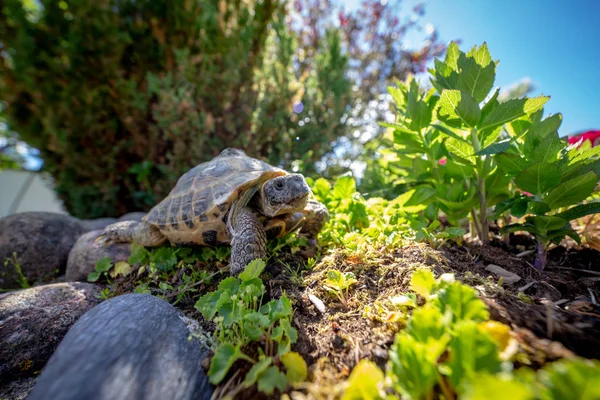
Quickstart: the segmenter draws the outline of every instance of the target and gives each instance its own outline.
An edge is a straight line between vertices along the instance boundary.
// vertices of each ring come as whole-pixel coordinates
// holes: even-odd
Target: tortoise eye
[[[283,189],[284,187],[284,183],[281,181],[277,181],[275,184],[275,188],[279,190]]]

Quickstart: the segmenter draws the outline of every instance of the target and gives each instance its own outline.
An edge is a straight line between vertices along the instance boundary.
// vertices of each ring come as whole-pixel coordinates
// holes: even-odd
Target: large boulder
[[[80,220],[86,231],[86,232],[96,230],[101,230],[109,225],[119,221],[115,218],[97,218],[95,219],[84,219]]]
[[[141,221],[142,217],[147,214],[144,212],[133,212],[122,215],[120,218],[106,218],[86,219],[80,220],[86,231],[91,231],[105,228],[109,225],[121,221],[128,221],[130,220]]]
[[[31,376],[43,367],[67,332],[80,316],[100,302],[98,296],[101,290],[98,286],[87,283],[56,283],[27,289],[0,295],[0,382],[6,383],[18,377]]]
[[[29,396],[29,400],[49,399],[58,400],[119,400],[210,399],[212,389],[200,364],[207,353],[207,347],[195,337],[190,336],[195,324],[196,333],[201,332],[196,324],[191,323],[166,301],[150,295],[128,294],[108,300],[86,313],[70,330],[46,365]]]
[[[44,282],[52,279],[65,271],[68,255],[79,236],[84,233],[85,229],[80,221],[73,217],[63,214],[44,212],[24,212],[0,218],[0,289],[16,289],[28,286],[35,282]]]
[[[67,281],[87,281],[87,277],[90,272],[94,271],[97,261],[104,257],[110,257],[114,263],[121,261],[127,261],[130,254],[131,243],[112,243],[95,240],[102,234],[103,230],[96,230],[84,234],[78,239],[70,253],[67,261],[66,278]]]

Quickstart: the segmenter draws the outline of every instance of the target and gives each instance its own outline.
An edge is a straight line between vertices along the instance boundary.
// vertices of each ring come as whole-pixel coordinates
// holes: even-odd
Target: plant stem
[[[481,230],[477,216],[476,210],[474,207],[471,211],[472,220],[471,222],[474,227],[478,238],[481,238],[482,234],[481,235]],[[474,238],[475,236],[473,233],[472,229],[471,231],[471,237]]]
[[[543,241],[538,240],[536,246],[536,257],[534,263],[534,268],[539,271],[543,271],[545,266],[547,262],[547,256],[546,247]]]
[[[452,390],[449,386],[444,376],[438,374],[438,383],[443,394],[446,399],[447,400],[455,400],[455,398],[454,394]]]
[[[478,192],[480,206],[479,215],[480,225],[479,238],[483,244],[489,244],[489,229],[487,213],[487,198],[485,182],[485,163],[484,156],[476,156],[476,169]],[[471,140],[474,152],[475,153],[479,152],[482,148],[477,135],[477,129],[473,128],[471,131]]]

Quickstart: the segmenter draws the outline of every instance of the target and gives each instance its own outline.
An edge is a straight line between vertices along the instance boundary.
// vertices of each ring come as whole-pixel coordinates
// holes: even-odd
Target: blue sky
[[[589,129],[600,129],[600,0],[427,0],[423,1],[405,0],[402,4],[402,17],[409,15],[415,4],[425,2],[426,12],[422,19],[423,25],[431,22],[437,29],[442,41],[462,39],[461,49],[465,50],[486,41],[494,59],[501,60],[497,70],[496,85],[502,87],[507,86],[526,77],[531,78],[535,87],[533,94],[542,94],[552,96],[545,108],[547,114],[560,112],[564,115],[560,132],[561,136]]]

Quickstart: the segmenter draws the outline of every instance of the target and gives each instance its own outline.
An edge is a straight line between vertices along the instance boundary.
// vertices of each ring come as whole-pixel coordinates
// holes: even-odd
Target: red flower
[[[600,130],[592,130],[573,136],[569,137],[568,140],[569,144],[575,144],[581,140],[583,142],[579,145],[583,144],[584,141],[589,140],[593,146],[600,145]]]
[[[346,26],[348,24],[348,20],[344,15],[342,11],[340,11],[338,15],[338,16],[340,23],[341,26]]]
[[[438,162],[440,165],[445,165],[447,163],[447,159],[445,158],[440,159]]]
[[[529,197],[533,197],[533,194],[530,193],[525,191],[522,191],[523,194]]]

